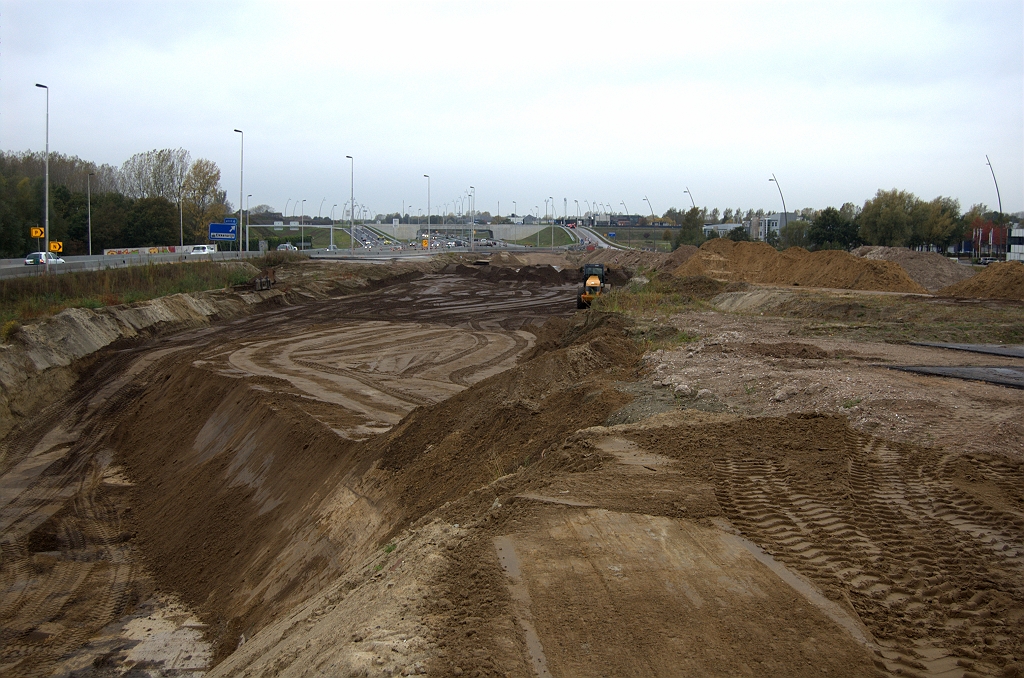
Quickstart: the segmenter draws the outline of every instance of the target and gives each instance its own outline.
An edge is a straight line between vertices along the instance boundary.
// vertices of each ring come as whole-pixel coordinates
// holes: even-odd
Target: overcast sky
[[[902,188],[927,199],[942,195],[996,207],[996,193],[984,156],[990,156],[1007,213],[1024,210],[1024,4],[1020,0],[956,2],[759,2],[465,3],[51,2],[44,0],[0,1],[0,148],[10,151],[43,150],[45,95],[34,83],[50,86],[50,149],[117,166],[135,152],[177,146],[218,163],[230,201],[238,205],[240,128],[245,132],[245,193],[282,211],[287,200],[305,200],[306,215],[349,200],[349,154],[355,157],[355,197],[374,212],[426,210],[428,173],[433,214],[476,186],[478,210],[525,213],[553,198],[559,213],[587,201],[648,212],[689,205],[688,186],[699,206],[780,209],[779,191],[767,180],[774,172],[790,209],[865,202],[877,189]]]

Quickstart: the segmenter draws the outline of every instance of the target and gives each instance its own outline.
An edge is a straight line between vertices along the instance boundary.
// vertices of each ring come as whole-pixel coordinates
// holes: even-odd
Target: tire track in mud
[[[932,676],[948,675],[967,667],[987,673],[997,673],[1007,654],[1020,653],[1021,645],[999,618],[1024,611],[1024,587],[1020,573],[1024,521],[1014,514],[988,506],[957,488],[944,477],[943,466],[914,460],[876,438],[858,442],[848,463],[845,493],[817,491],[774,459],[731,459],[715,461],[718,500],[730,520],[748,536],[771,552],[776,558],[811,579],[831,597],[852,607],[876,639],[878,660],[891,672]],[[1019,468],[999,461],[985,465],[982,472],[1008,487],[1023,480]]]

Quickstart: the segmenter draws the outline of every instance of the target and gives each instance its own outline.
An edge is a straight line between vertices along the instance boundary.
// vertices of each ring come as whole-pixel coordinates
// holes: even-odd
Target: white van
[[[216,252],[216,245],[194,245],[190,253],[191,255],[211,254]]]

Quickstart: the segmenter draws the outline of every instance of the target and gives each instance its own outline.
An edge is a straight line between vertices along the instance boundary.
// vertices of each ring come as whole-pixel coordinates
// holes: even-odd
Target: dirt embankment
[[[1020,300],[1024,300],[1024,263],[1010,261],[989,264],[983,271],[971,278],[944,288],[938,293],[942,296],[969,298],[982,298]]]
[[[429,266],[382,267],[378,266],[330,266],[309,262],[299,262],[277,268],[278,284],[271,290],[256,292],[247,286],[189,294],[177,294],[129,305],[108,306],[99,309],[71,308],[35,323],[20,327],[7,343],[0,344],[0,439],[21,422],[57,400],[73,385],[96,352],[111,346],[134,343],[144,339],[247,315],[269,304],[293,304],[370,290],[421,275]]]
[[[905,248],[874,246],[863,246],[852,250],[851,255],[871,260],[882,260],[895,262],[905,269],[913,280],[928,290],[933,292],[967,279],[975,275],[975,270],[969,266],[962,265],[936,252],[924,252]]]
[[[861,259],[843,251],[829,251],[809,252],[801,248],[790,248],[781,252],[764,243],[740,242],[719,238],[704,243],[694,255],[673,272],[679,276],[705,275],[712,278],[775,285],[793,285],[828,288],[915,293],[926,293],[925,288],[913,281],[903,268],[892,262]]]
[[[539,332],[550,336],[530,361],[483,381],[433,407],[415,409],[393,432],[364,442],[346,441],[301,409],[295,400],[236,380],[213,379],[189,351],[169,356],[149,378],[115,438],[117,454],[131,477],[137,539],[158,583],[174,590],[203,613],[220,659],[284,612],[360,562],[412,522],[511,471],[537,463],[545,451],[576,430],[598,424],[630,398],[614,389],[610,381],[640,357],[622,326],[605,317],[590,315],[562,335],[557,327]]]

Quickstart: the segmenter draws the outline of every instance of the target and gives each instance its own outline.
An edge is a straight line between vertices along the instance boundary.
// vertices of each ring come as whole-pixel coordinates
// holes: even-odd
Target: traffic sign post
[[[236,239],[237,235],[237,219],[231,219],[234,223],[229,223],[229,220],[225,220],[225,223],[209,223],[209,234],[208,239],[212,241],[232,241]]]
[[[41,227],[31,227],[30,232],[32,238],[44,238],[44,229]]]
[[[63,245],[62,241],[52,241],[52,239],[49,243],[49,251],[53,253],[62,253]]]

